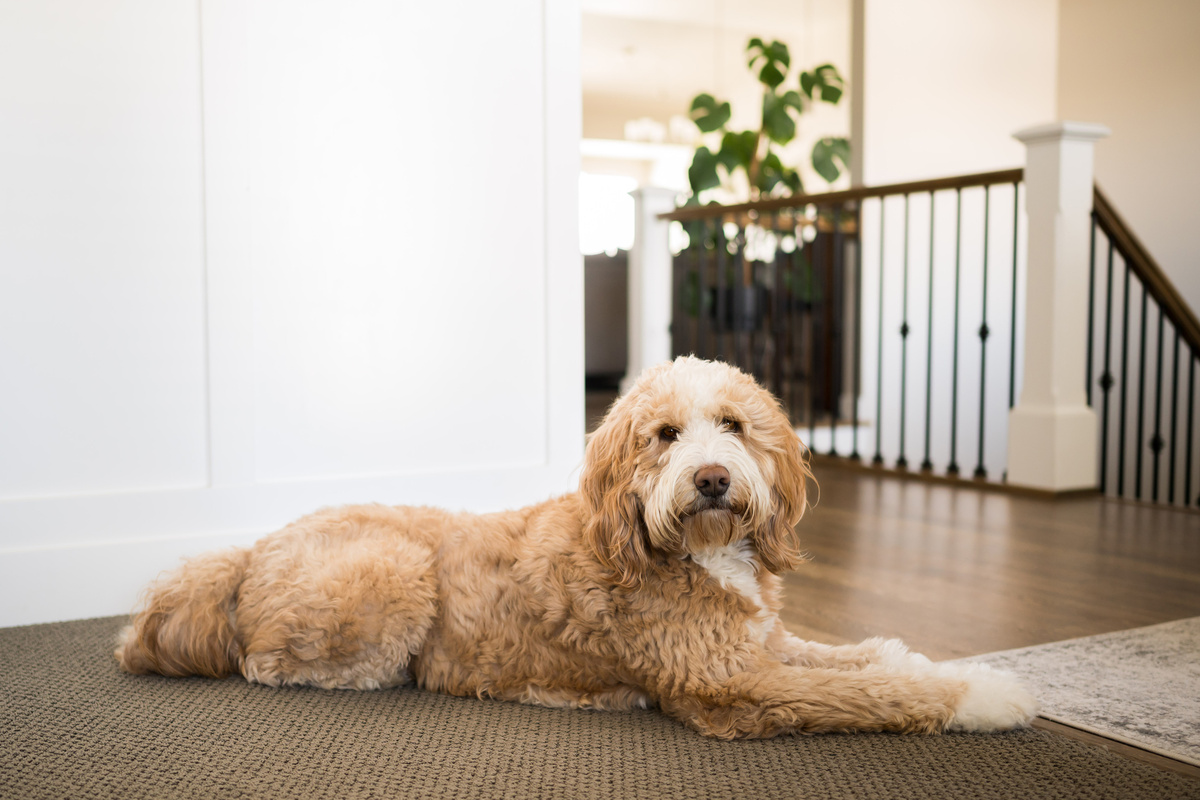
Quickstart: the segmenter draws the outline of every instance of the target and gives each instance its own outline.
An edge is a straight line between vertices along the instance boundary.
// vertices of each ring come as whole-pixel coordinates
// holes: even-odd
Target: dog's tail
[[[203,555],[189,560],[177,570],[161,577],[144,592],[140,610],[135,613],[131,624],[122,630],[115,654],[121,668],[133,674],[157,673],[175,677],[194,675],[222,678],[240,670],[242,655],[233,620],[237,591],[243,579],[250,551],[241,547]]]

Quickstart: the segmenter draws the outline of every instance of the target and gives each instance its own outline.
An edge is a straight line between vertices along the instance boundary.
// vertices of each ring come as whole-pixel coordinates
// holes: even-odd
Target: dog
[[[797,532],[811,475],[805,450],[778,402],[749,376],[732,366],[686,356],[650,369],[612,407],[586,446],[579,491],[520,510],[478,515],[426,507],[352,506],[318,511],[247,547],[196,557],[150,587],[114,652],[121,668],[134,674],[225,677],[235,673],[267,686],[303,685],[333,689],[378,689],[413,682],[425,690],[566,708],[624,709],[654,707],[704,735],[724,739],[840,731],[887,731],[929,734],[952,730],[997,731],[1028,725],[1036,702],[1013,676],[982,665],[935,664],[895,640],[872,639],[856,645],[833,646],[804,641],[788,632],[779,620],[781,575],[803,561]]]

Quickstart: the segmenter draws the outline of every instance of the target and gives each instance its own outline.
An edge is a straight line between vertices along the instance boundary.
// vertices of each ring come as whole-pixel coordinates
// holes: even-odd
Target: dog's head
[[[806,508],[806,483],[811,476],[799,438],[776,400],[750,377],[730,365],[685,356],[645,371],[630,391],[613,405],[599,429],[589,438],[580,489],[590,514],[583,536],[598,557],[626,587],[636,584],[651,562],[654,552],[681,555],[743,540],[751,542],[764,568],[776,574],[795,567],[802,558],[794,528]]]

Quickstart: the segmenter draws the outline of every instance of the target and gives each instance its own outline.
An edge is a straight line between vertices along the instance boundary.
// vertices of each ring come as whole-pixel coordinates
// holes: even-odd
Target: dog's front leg
[[[919,670],[931,664],[928,658],[920,654],[911,652],[899,639],[886,639],[875,637],[854,645],[830,645],[804,640],[787,631],[779,622],[766,641],[768,649],[783,663],[793,666],[812,668],[845,669],[861,669],[873,664],[897,671],[910,671]]]
[[[753,671],[738,673],[719,685],[697,688],[660,698],[661,709],[700,733],[722,739],[770,737],[787,733],[811,733],[841,731],[889,731],[907,733],[936,733],[948,730],[999,731],[1028,724],[1034,710],[1034,700],[1009,675],[989,669],[961,669],[956,672],[927,671],[904,673],[873,665],[860,670],[808,669],[776,664]]]

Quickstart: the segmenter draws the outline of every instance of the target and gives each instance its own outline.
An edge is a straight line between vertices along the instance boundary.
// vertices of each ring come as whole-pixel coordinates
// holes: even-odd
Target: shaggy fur
[[[1034,701],[1010,676],[981,666],[934,665],[894,640],[873,639],[854,646],[829,646],[799,640],[780,623],[780,574],[802,562],[795,526],[803,514],[809,474],[801,444],[777,402],[748,376],[727,365],[685,357],[649,370],[613,407],[588,443],[579,492],[517,511],[476,515],[419,507],[356,506],[325,510],[300,520],[248,548],[195,557],[148,589],[143,607],[122,634],[116,657],[127,672],[222,677],[235,673],[260,684],[372,689],[413,681],[427,690],[556,706],[619,710],[652,705],[703,734],[725,739],[820,731],[890,731],[932,733],[951,729],[998,730],[1027,724]]]

